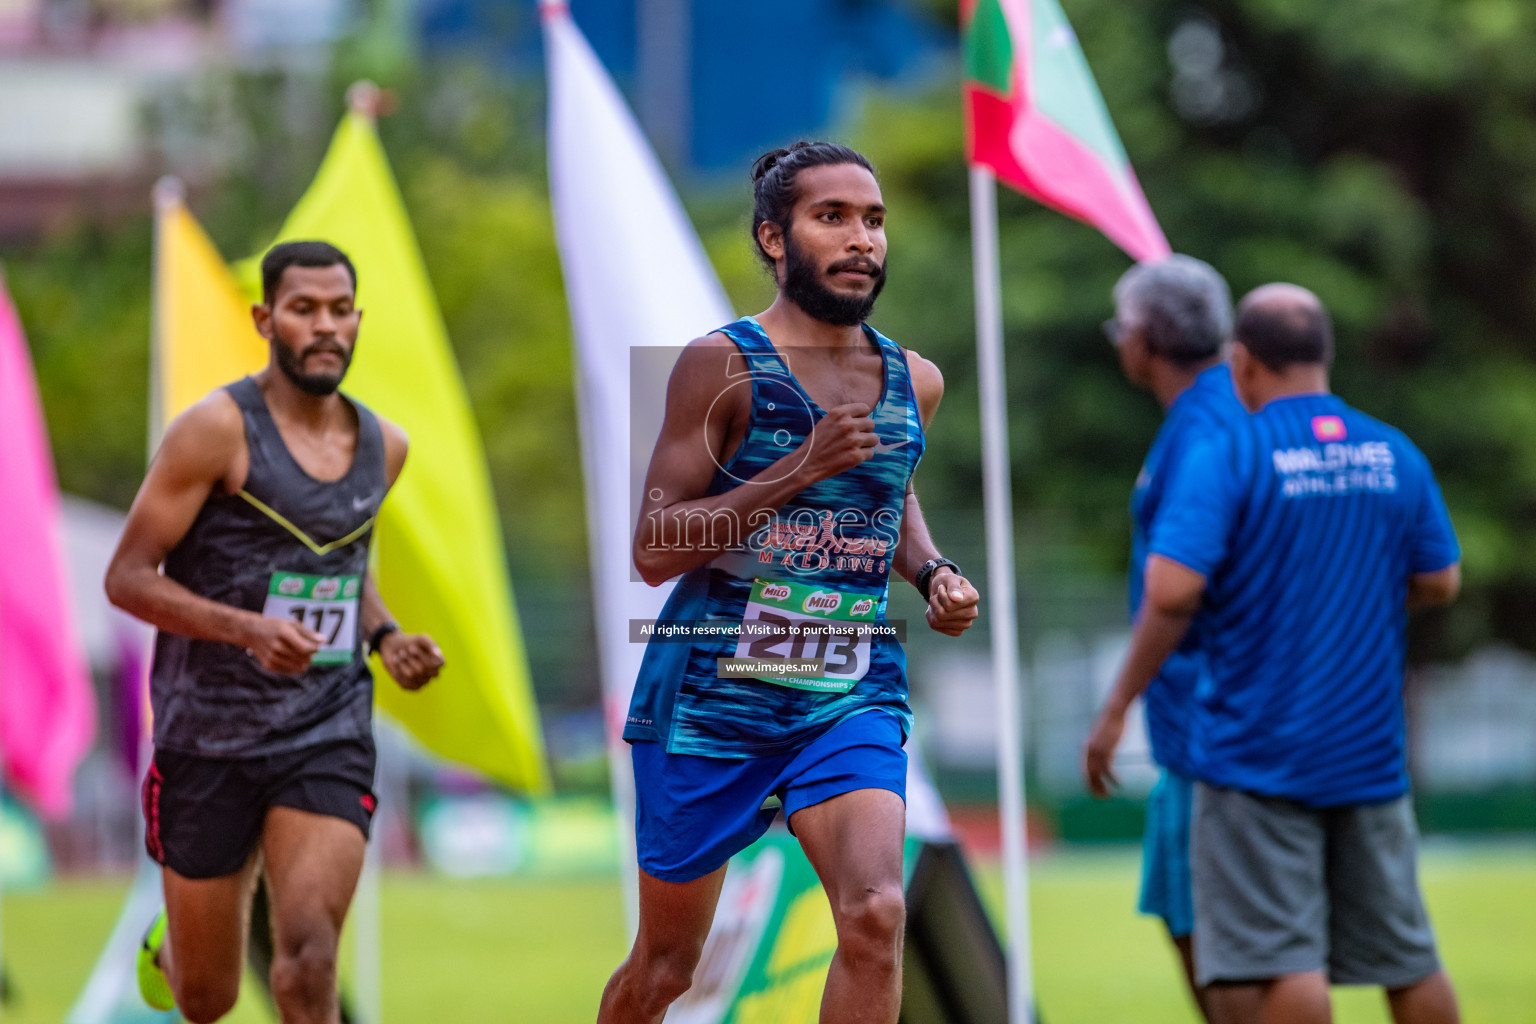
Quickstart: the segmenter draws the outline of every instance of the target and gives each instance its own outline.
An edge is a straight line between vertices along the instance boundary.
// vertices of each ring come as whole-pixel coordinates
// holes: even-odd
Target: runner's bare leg
[[[829,898],[839,943],[829,971],[820,1014],[821,1024],[895,1024],[900,1010],[902,953],[905,921],[905,898],[903,882],[903,845],[906,807],[901,797],[883,788],[849,792],[796,812],[790,821]]]
[[[709,875],[684,883],[666,882],[640,870],[640,924],[633,950],[609,980],[602,995],[597,1020],[599,1024],[658,1024],[669,1005],[689,989],[718,903],[726,872],[723,866]]]
[[[282,1024],[339,1024],[336,966],[341,929],[363,865],[367,842],[357,825],[338,818],[275,805],[267,813],[262,840],[273,916],[274,952],[271,981]]]
[[[236,1005],[242,975],[249,910],[259,858],[254,852],[242,869],[234,874],[211,879],[188,879],[168,868],[161,869],[168,919],[166,936],[156,959],[168,981],[180,1013],[193,1024],[216,1021]]]

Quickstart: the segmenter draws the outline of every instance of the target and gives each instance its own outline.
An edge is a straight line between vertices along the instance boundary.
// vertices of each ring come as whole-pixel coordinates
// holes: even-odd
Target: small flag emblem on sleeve
[[[1313,417],[1311,421],[1311,428],[1315,438],[1320,442],[1331,442],[1344,440],[1347,436],[1347,431],[1342,418],[1336,415],[1322,415]]]

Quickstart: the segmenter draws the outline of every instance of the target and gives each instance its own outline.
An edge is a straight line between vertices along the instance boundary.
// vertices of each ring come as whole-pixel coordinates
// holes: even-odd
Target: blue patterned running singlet
[[[883,357],[886,381],[872,415],[881,450],[862,464],[805,488],[773,514],[743,525],[743,541],[680,578],[662,613],[663,620],[736,624],[762,616],[837,615],[883,626],[891,565],[899,538],[906,490],[924,450],[924,432],[904,350],[866,325],[864,335]],[[825,651],[828,665],[839,664],[848,675],[835,679],[779,680],[719,677],[716,659],[748,656],[748,640],[733,636],[687,642],[652,638],[642,661],[624,732],[627,741],[662,741],[670,753],[735,758],[775,755],[803,747],[844,718],[866,709],[881,708],[901,720],[904,737],[911,725],[903,651],[895,639],[875,637],[858,650]],[[705,496],[719,495],[749,480],[800,446],[824,413],[802,388],[755,318],[745,317],[721,329],[741,351],[739,385],[752,387],[750,423],[737,451],[714,474]]]

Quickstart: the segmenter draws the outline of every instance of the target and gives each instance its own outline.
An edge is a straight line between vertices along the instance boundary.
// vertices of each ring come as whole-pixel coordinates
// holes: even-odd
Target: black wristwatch
[[[954,562],[946,558],[941,557],[928,560],[919,569],[914,580],[914,584],[926,602],[930,597],[930,586],[933,575],[942,567],[950,567],[956,574],[960,574],[960,567]]]
[[[365,657],[370,657],[377,652],[384,638],[389,635],[400,631],[400,627],[395,621],[386,621],[377,627],[366,640],[364,646]]]

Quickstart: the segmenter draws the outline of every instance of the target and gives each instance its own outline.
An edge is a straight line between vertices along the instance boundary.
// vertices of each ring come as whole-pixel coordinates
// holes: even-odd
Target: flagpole
[[[995,178],[989,169],[973,166],[969,169],[978,371],[983,459],[983,483],[987,552],[987,611],[990,630],[997,714],[999,722],[998,773],[1008,945],[1008,1024],[1030,1024],[1034,1002],[1025,824],[1024,772],[1010,475],[1002,327]]]

